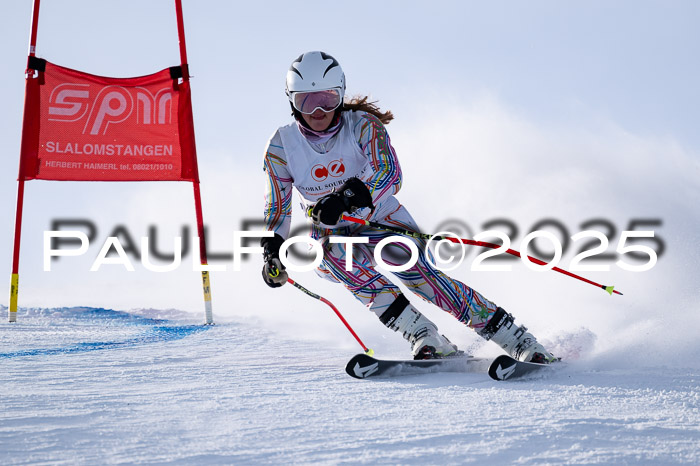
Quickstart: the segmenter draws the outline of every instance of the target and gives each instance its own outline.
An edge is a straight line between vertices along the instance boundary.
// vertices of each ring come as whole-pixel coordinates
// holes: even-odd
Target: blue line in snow
[[[44,310],[48,317],[65,322],[66,320],[91,321],[107,327],[124,327],[141,326],[145,327],[143,333],[122,340],[94,342],[83,342],[67,345],[62,347],[26,349],[0,353],[0,359],[4,359],[27,356],[35,356],[69,354],[142,345],[160,342],[175,341],[206,330],[211,327],[202,325],[168,325],[172,322],[164,319],[152,319],[123,312],[103,309],[85,308],[70,308],[64,309]]]

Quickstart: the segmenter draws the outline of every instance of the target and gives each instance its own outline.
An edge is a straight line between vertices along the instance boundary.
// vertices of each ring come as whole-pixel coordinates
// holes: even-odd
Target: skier
[[[268,143],[264,159],[264,169],[267,175],[265,218],[267,228],[275,236],[262,239],[264,263],[262,274],[266,284],[274,288],[286,284],[287,274],[279,259],[279,250],[290,231],[292,186],[300,193],[306,215],[313,221],[311,236],[323,245],[324,258],[316,273],[327,279],[341,283],[361,302],[377,315],[385,326],[400,333],[410,342],[414,359],[442,358],[460,354],[456,346],[438,332],[437,326],[415,308],[397,286],[374,268],[373,250],[378,243],[392,233],[341,220],[341,216],[345,213],[410,230],[417,230],[417,225],[407,210],[394,196],[401,187],[402,175],[398,160],[385,126],[394,117],[390,111],[383,112],[366,97],[344,100],[346,85],[344,72],[336,59],[324,52],[312,51],[303,54],[293,61],[286,75],[286,91],[295,121],[278,129]],[[423,240],[413,238],[420,253],[417,262],[409,270],[394,273],[413,293],[445,310],[484,338],[495,342],[514,358],[524,361],[547,363],[555,359],[524,327],[515,325],[513,316],[471,288],[436,269],[429,263]],[[383,258],[387,264],[404,265],[411,253],[407,246],[399,243],[390,243]],[[368,238],[368,243],[352,244],[352,270],[346,270],[346,245],[328,241],[333,236]]]

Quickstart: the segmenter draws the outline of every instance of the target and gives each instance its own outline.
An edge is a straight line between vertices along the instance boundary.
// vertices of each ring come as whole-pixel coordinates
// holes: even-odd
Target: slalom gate
[[[25,180],[85,181],[188,181],[193,185],[205,308],[205,323],[213,324],[210,281],[208,270],[191,101],[190,78],[187,60],[181,0],[175,0],[181,64],[148,75],[134,78],[113,78],[97,76],[59,66],[35,55],[40,0],[34,0],[28,61],[18,181],[18,186],[10,296],[8,312],[10,322],[17,321],[20,245]]]

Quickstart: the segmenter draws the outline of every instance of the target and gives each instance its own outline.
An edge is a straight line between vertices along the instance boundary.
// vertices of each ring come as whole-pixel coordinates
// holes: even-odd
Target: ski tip
[[[365,353],[359,353],[352,357],[348,362],[345,369],[346,373],[352,377],[358,379],[363,379],[375,373],[378,369],[378,361]]]

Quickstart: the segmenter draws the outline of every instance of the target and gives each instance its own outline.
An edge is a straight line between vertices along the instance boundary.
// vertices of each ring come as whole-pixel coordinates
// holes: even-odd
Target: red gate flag
[[[181,65],[146,76],[131,78],[112,78],[97,76],[58,66],[35,56],[38,27],[40,0],[34,0],[26,78],[25,99],[19,169],[13,257],[8,314],[10,323],[17,321],[20,245],[25,181],[34,179],[82,181],[192,181],[193,188],[201,264],[206,267],[207,259],[193,123],[183,15],[181,0],[175,0],[175,5]],[[204,267],[201,272],[205,306],[205,323],[213,324],[209,271]]]
[[[56,65],[35,57],[30,67],[39,71],[38,79],[28,79],[19,179],[87,181],[198,181],[189,81],[179,82],[182,75],[182,67],[172,67],[147,76],[132,78],[111,78],[92,75]]]

